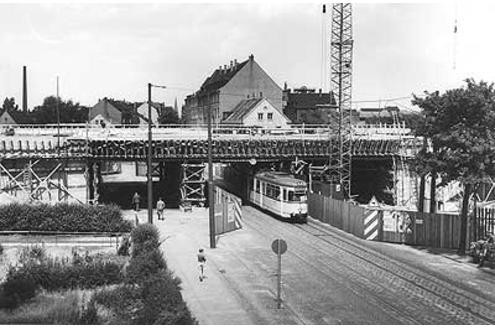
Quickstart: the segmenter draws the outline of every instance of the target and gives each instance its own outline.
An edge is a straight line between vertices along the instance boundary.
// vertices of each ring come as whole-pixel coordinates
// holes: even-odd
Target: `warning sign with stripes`
[[[364,214],[364,238],[367,240],[379,240],[380,223],[381,215],[381,211],[377,210],[367,210]]]

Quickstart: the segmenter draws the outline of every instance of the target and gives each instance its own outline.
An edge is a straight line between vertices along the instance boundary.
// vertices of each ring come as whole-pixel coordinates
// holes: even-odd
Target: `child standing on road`
[[[164,220],[164,218],[163,213],[165,208],[165,204],[161,197],[159,199],[156,206],[157,210],[158,220]]]
[[[205,277],[204,271],[205,271],[206,258],[204,252],[205,251],[201,248],[200,248],[197,256],[198,260],[199,276],[199,280],[202,282]]]

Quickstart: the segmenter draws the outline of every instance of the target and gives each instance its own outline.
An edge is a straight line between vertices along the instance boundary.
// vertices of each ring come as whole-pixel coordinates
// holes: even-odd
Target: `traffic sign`
[[[276,254],[284,254],[287,250],[287,243],[282,239],[277,239],[273,241],[271,247],[274,253]],[[279,252],[280,249],[280,253]]]

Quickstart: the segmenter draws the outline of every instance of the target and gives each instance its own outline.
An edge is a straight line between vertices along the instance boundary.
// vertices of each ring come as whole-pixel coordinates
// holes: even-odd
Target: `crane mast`
[[[351,117],[352,81],[352,61],[353,49],[352,26],[352,3],[337,3],[332,5],[331,48],[331,88],[334,94],[338,112],[333,131],[337,130],[337,143],[338,153],[332,149],[329,161],[329,174],[333,182],[337,183],[341,186],[344,197],[349,198],[351,194],[351,140],[352,136]]]

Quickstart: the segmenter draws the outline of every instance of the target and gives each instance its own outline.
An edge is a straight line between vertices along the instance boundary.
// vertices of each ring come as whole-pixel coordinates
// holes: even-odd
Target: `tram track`
[[[306,225],[297,225],[295,226],[335,247],[352,251],[347,248],[353,247],[352,254],[357,257],[370,264],[388,272],[393,275],[442,298],[453,305],[460,307],[465,311],[472,313],[482,318],[491,324],[495,324],[495,309],[487,307],[483,304],[492,303],[493,301],[467,290],[454,281],[445,281],[438,278],[434,275],[413,267],[396,259],[392,259],[376,251],[362,246],[355,242],[349,240],[330,230],[310,222]],[[320,234],[316,235],[307,228],[311,228],[320,233],[324,232],[325,236]],[[334,242],[336,238],[341,244]],[[328,241],[327,237],[334,238]]]
[[[304,246],[296,245],[290,252],[299,258],[303,262],[324,274],[328,275],[328,271],[347,278],[345,282],[350,280],[359,283],[349,288],[358,290],[369,300],[377,301],[400,317],[406,319],[407,323],[423,323],[456,324],[463,323],[478,324],[495,322],[494,311],[483,305],[483,299],[464,293],[459,293],[437,279],[428,282],[423,273],[414,277],[416,270],[408,275],[407,270],[394,263],[384,263],[384,256],[379,257],[375,254],[367,253],[368,258],[362,255],[358,255],[356,247],[352,242],[346,240],[344,245],[343,237],[336,235],[326,236],[321,233],[329,234],[332,232],[310,225],[292,225],[280,222],[272,219],[274,224],[269,230],[273,236],[285,236],[293,238]],[[259,222],[252,220],[249,225],[260,232],[266,234],[268,229]],[[331,262],[319,260],[316,254],[326,256]],[[336,262],[337,266],[332,268],[332,262]],[[322,247],[326,244],[333,247]],[[306,234],[301,234],[302,229]],[[258,215],[263,215],[260,211]],[[315,237],[319,242],[315,242]],[[336,267],[341,267],[339,271]]]
[[[367,284],[366,278],[352,271],[348,273],[340,268],[331,265],[327,262],[313,258],[311,259],[301,251],[301,245],[290,247],[289,253],[297,257],[298,260],[303,262],[309,267],[330,279],[337,282],[342,285],[346,286],[348,290],[352,292],[352,294],[360,299],[366,299],[368,304],[375,304],[382,308],[386,308],[388,314],[392,317],[402,318],[402,324],[422,324],[415,317],[401,307],[397,306],[396,301],[389,296],[387,300],[382,297],[378,297],[384,290],[379,287],[366,288],[362,287]],[[268,232],[272,235],[265,238],[269,240],[273,238],[277,238],[281,236],[279,229],[270,231],[265,227],[252,221],[244,223],[261,234],[266,236]],[[305,243],[305,250],[318,249]],[[256,211],[272,219],[269,215],[252,208]],[[347,278],[352,277],[352,282]],[[362,284],[354,284],[359,281]],[[286,288],[291,286],[286,284]]]

